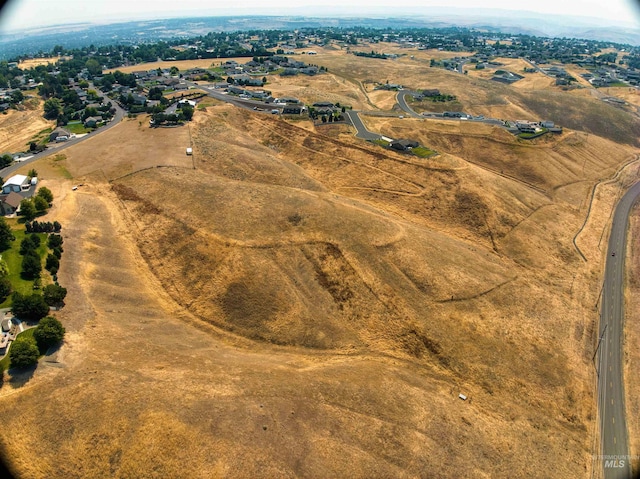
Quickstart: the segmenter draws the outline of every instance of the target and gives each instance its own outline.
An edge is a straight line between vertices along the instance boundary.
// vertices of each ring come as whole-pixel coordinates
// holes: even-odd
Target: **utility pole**
[[[602,334],[601,334],[599,339],[598,344],[594,353],[592,360],[594,363],[594,368],[595,366],[595,358],[597,354],[599,348],[605,333],[608,326],[608,323],[603,330]],[[599,372],[596,366],[596,371],[599,378]]]

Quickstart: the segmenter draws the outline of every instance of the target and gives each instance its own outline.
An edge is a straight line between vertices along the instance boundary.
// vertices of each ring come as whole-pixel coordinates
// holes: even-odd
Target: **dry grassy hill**
[[[128,121],[67,151],[58,162],[85,187],[65,197],[58,211],[66,236],[60,279],[70,289],[68,305],[60,314],[70,333],[54,364],[45,362],[32,375],[16,375],[0,391],[7,432],[0,441],[4,455],[23,474],[36,477],[582,477],[591,473],[595,411],[592,363],[599,264],[596,246],[585,264],[572,242],[585,219],[593,186],[633,159],[638,150],[595,135],[575,131],[527,143],[484,125],[364,117],[371,128],[392,136],[416,138],[441,154],[425,161],[358,141],[338,128],[303,128],[271,116],[216,103],[199,112],[190,127],[150,130],[144,121]],[[437,71],[430,75],[466,102],[477,101],[480,108],[530,112],[527,94],[496,87],[482,93],[482,81]],[[579,244],[597,245],[616,191],[600,191]],[[342,62],[337,52],[319,53],[318,64],[330,57]],[[369,75],[366,58],[351,71]],[[193,158],[183,155],[188,144],[194,146]]]

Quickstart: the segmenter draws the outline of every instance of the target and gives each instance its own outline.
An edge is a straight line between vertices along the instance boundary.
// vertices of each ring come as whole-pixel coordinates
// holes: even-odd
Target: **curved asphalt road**
[[[358,138],[366,140],[376,140],[381,138],[381,135],[368,131],[359,116],[357,111],[350,110],[346,110],[345,115],[350,121],[352,125],[356,128],[357,132],[355,136]]]
[[[402,90],[397,93],[396,98],[397,103],[403,111],[414,117],[419,118],[424,118],[423,116],[417,113],[410,107],[406,101],[405,97],[408,95],[412,96],[417,93],[412,91],[406,90]]]
[[[629,450],[625,411],[623,368],[624,283],[627,233],[628,220],[631,209],[640,193],[640,182],[632,186],[622,198],[616,207],[609,242],[602,295],[601,314],[599,333],[600,342],[597,366],[598,376],[598,402],[600,421],[602,465],[605,479],[631,478]]]
[[[24,161],[16,162],[0,171],[0,176],[6,179],[6,177],[24,166],[37,160],[58,152],[77,144],[85,140],[110,129],[118,124],[127,113],[113,100],[112,104],[116,111],[116,112],[112,120],[106,125],[87,135],[77,138],[71,139],[63,143],[58,143],[40,153],[36,154]]]

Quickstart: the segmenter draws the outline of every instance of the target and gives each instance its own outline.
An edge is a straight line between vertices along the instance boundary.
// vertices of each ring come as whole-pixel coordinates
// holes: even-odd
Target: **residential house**
[[[144,106],[147,100],[147,99],[145,96],[137,94],[133,93],[135,94],[132,94],[133,102],[134,105],[142,105]]]
[[[520,133],[535,133],[541,130],[539,123],[527,121],[519,120],[515,122],[515,124]]]
[[[69,140],[71,136],[70,132],[62,128],[56,128],[50,135],[50,141],[60,142]]]
[[[0,197],[0,214],[4,215],[4,216],[13,214],[18,210],[21,200],[22,202],[23,197],[15,191],[11,191],[8,195]]]
[[[102,117],[93,116],[89,116],[91,117],[88,117],[84,120],[83,125],[86,128],[94,128],[96,127],[98,123],[102,122]]]
[[[302,113],[304,109],[304,107],[299,104],[294,104],[290,105],[287,105],[283,107],[282,114],[298,114],[298,115]]]
[[[395,140],[390,143],[390,147],[399,151],[407,151],[411,149],[419,146],[419,143],[415,141],[407,139],[402,139],[400,140]]]

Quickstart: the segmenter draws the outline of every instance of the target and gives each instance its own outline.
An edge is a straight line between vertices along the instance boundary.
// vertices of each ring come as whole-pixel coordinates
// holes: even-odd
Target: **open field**
[[[6,115],[0,113],[0,154],[7,152],[13,153],[28,150],[30,141],[38,141],[55,128],[55,122],[44,119],[42,115],[42,102],[36,98],[27,100],[27,109],[22,111],[12,110],[8,110]]]
[[[251,60],[251,57],[241,57],[237,58],[227,58],[221,59],[217,58],[174,61],[161,61],[134,65],[126,66],[105,70],[105,73],[107,73],[119,70],[124,73],[129,73],[142,70],[146,71],[159,68],[164,69],[169,69],[174,66],[182,71],[194,68],[208,68],[218,66],[226,61],[236,60],[239,63],[245,63]]]
[[[527,142],[486,124],[361,116],[371,130],[395,137],[416,139],[440,154],[427,160],[404,155],[355,139],[344,125],[317,127],[210,101],[187,127],[150,129],[143,115],[32,165],[44,174],[57,200],[50,214],[63,224],[65,247],[59,278],[68,291],[67,305],[58,315],[68,331],[64,346],[30,373],[11,372],[0,391],[7,435],[0,437],[1,453],[19,473],[29,477],[541,477],[589,477],[594,466],[595,404],[592,356],[596,341],[596,304],[604,253],[597,248],[622,185],[637,172],[637,148],[631,145],[636,126],[632,117],[601,102],[560,92],[524,91],[426,66],[405,56],[397,61],[347,57],[338,50],[320,49],[312,62],[329,67],[330,74],[273,81],[268,87],[280,95],[325,99],[348,99],[368,110],[391,108],[393,93],[372,91],[366,80],[395,82],[454,94],[471,113],[513,118],[554,117],[558,112],[584,129]],[[605,121],[617,121],[618,132],[604,129]],[[393,71],[403,64],[404,81]],[[628,163],[616,181],[606,182]],[[602,180],[592,203],[591,189]],[[71,180],[84,186],[71,192]]]
[[[36,67],[40,65],[44,65],[53,64],[57,63],[63,57],[57,56],[58,57],[42,58],[36,58],[21,60],[18,66],[21,69],[28,69]],[[66,60],[69,57],[65,57]]]
[[[636,107],[640,107],[640,90],[636,88],[632,87],[607,87],[605,88],[601,88],[598,90],[605,95],[614,97],[622,99]]]

